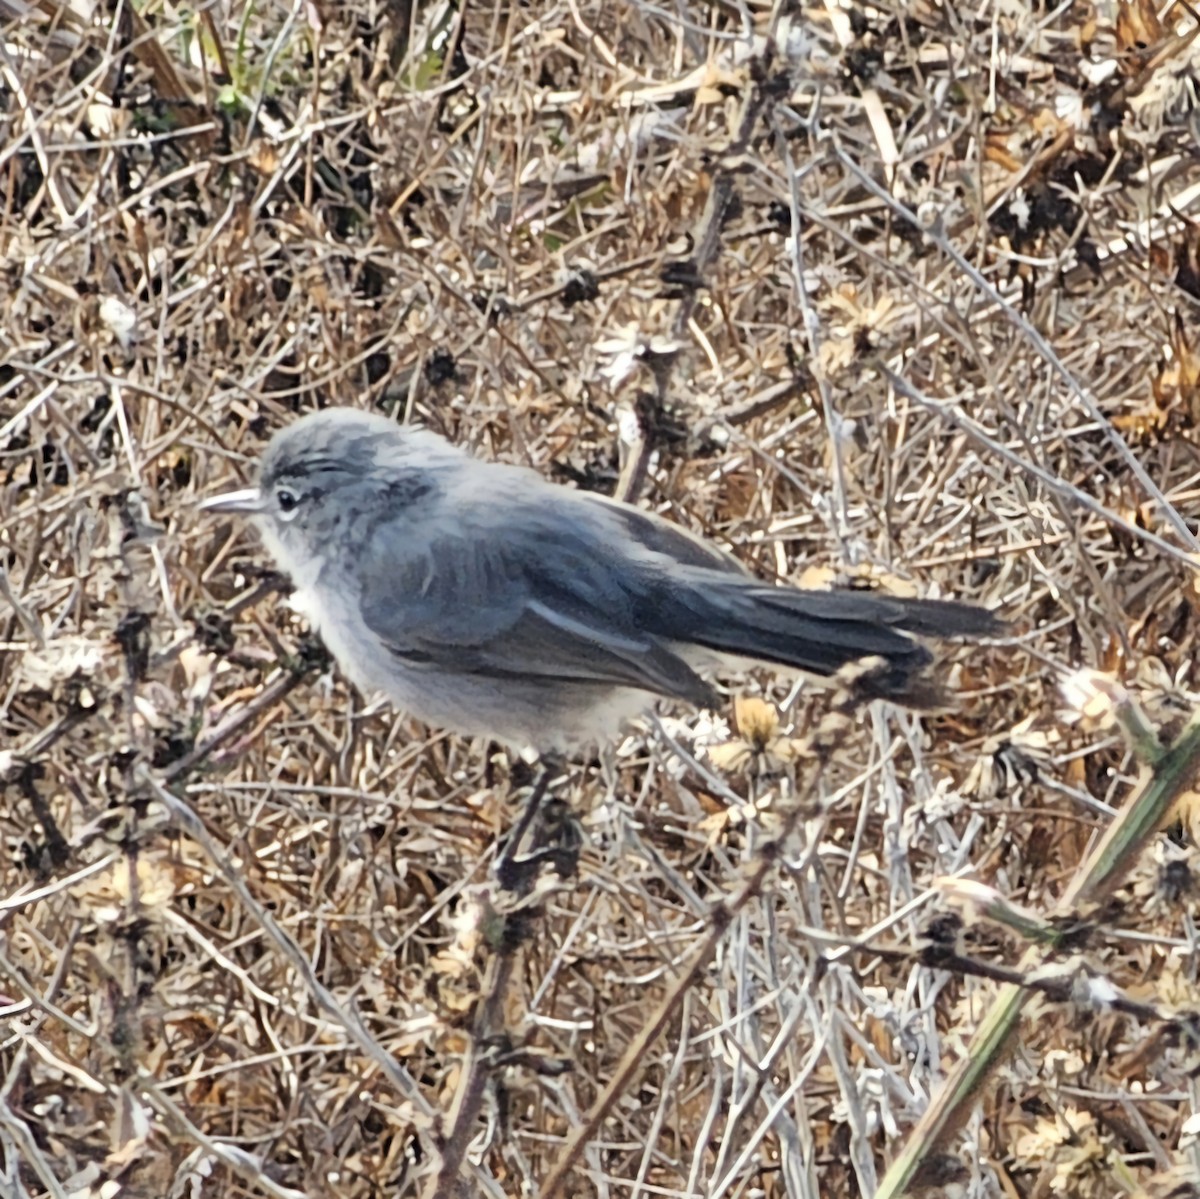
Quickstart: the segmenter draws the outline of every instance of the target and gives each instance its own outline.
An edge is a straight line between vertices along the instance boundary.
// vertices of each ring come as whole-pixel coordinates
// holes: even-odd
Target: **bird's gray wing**
[[[681,566],[697,567],[742,577],[749,577],[742,563],[730,553],[704,540],[683,527],[672,523],[658,515],[596,493],[570,493],[575,504],[584,503],[600,507],[608,514],[608,518],[641,548]]]
[[[411,668],[478,678],[542,681],[549,685],[624,685],[701,704],[712,702],[712,690],[664,640],[639,628],[637,599],[625,586],[636,573],[619,570],[622,542],[604,540],[601,527],[549,508],[504,509],[498,505],[494,513],[460,509],[442,530],[429,521],[421,529],[384,523],[375,530],[358,565],[363,619],[391,653]]]

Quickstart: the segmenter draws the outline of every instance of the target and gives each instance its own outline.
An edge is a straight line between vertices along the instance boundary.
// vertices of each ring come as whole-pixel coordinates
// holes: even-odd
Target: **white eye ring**
[[[284,521],[290,521],[297,515],[299,504],[299,499],[294,492],[286,488],[280,488],[276,493],[276,501],[278,508],[279,518]]]

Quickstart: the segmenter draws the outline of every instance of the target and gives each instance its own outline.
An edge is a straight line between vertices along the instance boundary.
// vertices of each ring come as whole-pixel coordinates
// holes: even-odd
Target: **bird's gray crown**
[[[342,409],[333,409],[310,414],[274,435],[264,455],[260,483],[264,489],[283,481],[298,483],[340,473],[359,479],[375,470],[379,458],[404,445],[410,433],[379,414]]]

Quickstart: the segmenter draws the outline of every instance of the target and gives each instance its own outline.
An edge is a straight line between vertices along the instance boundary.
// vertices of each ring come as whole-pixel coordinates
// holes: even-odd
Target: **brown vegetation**
[[[924,947],[948,916],[944,876],[968,875],[1032,911],[1049,911],[1138,772],[1119,734],[1063,699],[1061,679],[1081,664],[1116,674],[1168,735],[1195,704],[1199,246],[1192,9],[1126,3],[828,6],[587,0],[506,5],[247,3],[184,9],[0,0],[4,301],[0,338],[0,830],[0,1194],[428,1195],[441,1136],[469,1140],[467,1194],[540,1195],[609,1079],[621,1081],[556,1193],[571,1196],[869,1195],[996,994],[969,966],[1018,962],[1017,938],[967,915],[954,970],[934,969]],[[314,647],[247,528],[196,513],[196,500],[248,480],[265,438],[295,413],[334,403],[383,409],[576,486],[623,492],[731,549],[765,575],[963,597],[999,607],[1018,629],[1010,644],[944,655],[957,710],[924,718],[878,704],[822,725],[830,693],[765,677],[737,680],[737,713],[672,712],[623,740],[612,773],[580,768],[562,790],[585,835],[577,878],[545,881],[518,950],[488,944],[498,896],[487,871],[528,779],[505,755],[431,731],[350,690]],[[934,1168],[989,1194],[1104,1196],[1186,1177],[1194,1058],[1179,1025],[1041,992],[1028,1008],[1020,1047]],[[1170,1011],[1195,1006],[1194,819],[1186,803],[1178,827],[1155,837],[1079,952],[1120,993]],[[491,1040],[473,1076],[465,1064],[484,993]]]

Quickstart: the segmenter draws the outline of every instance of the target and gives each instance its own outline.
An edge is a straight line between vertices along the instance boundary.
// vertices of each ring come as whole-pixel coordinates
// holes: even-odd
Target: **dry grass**
[[[932,881],[965,872],[1037,911],[1058,895],[1135,771],[1117,735],[1063,712],[1060,676],[1081,663],[1117,672],[1165,725],[1194,704],[1200,362],[1192,345],[1200,278],[1190,12],[1116,5],[837,8],[567,0],[438,11],[439,5],[228,5],[89,18],[88,2],[2,0],[4,295],[0,340],[0,552],[7,598],[1,664],[0,1195],[416,1195],[429,1188],[438,1130],[460,1087],[474,1004],[489,986],[501,1029],[471,1152],[470,1194],[534,1195],[631,1044],[637,1065],[558,1193],[573,1196],[867,1195],[995,993],[992,981],[921,964],[923,930],[945,907]],[[863,579],[999,605],[1020,629],[1010,646],[947,655],[960,710],[925,720],[879,705],[859,712],[821,764],[802,755],[828,697],[748,678],[739,689],[788,703],[762,754],[717,717],[674,712],[666,732],[697,760],[689,764],[648,727],[620,745],[614,794],[594,768],[574,775],[568,797],[587,835],[579,876],[550,891],[499,987],[478,918],[496,845],[517,801],[509,762],[372,705],[311,656],[303,624],[280,602],[251,533],[194,512],[197,498],[248,478],[265,438],[295,413],[333,402],[401,412],[475,449],[596,489],[641,482],[641,502],[715,539],[767,574]],[[1104,1196],[1190,1177],[1196,1160],[1183,1126],[1198,1100],[1188,1048],[1126,1014],[1040,1001],[1018,1052],[941,1164],[975,1194]],[[1101,916],[1086,961],[1129,994],[1195,1006],[1193,830],[1188,810]],[[710,905],[738,891],[789,814],[801,817],[777,870],[714,937]],[[984,962],[1016,961],[1012,939],[968,921],[965,953]],[[666,1035],[642,1046],[649,1012],[667,999]],[[677,979],[708,937],[715,951],[688,987]]]

